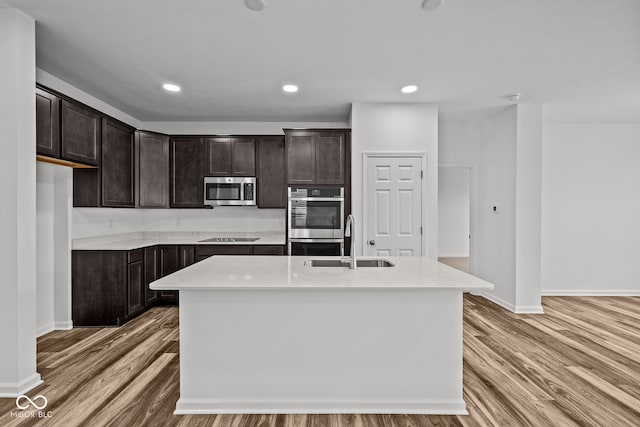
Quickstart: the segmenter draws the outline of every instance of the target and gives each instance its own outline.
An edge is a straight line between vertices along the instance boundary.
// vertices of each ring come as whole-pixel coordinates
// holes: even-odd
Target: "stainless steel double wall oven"
[[[344,187],[293,186],[288,188],[288,251],[290,255],[342,256],[344,252]]]

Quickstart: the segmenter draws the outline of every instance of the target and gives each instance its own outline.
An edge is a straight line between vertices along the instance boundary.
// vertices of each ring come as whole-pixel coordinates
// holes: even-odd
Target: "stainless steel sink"
[[[341,260],[339,259],[308,259],[304,261],[304,266],[309,267],[338,267],[349,268],[349,258]],[[394,263],[388,260],[384,259],[357,259],[357,267],[374,267],[378,268],[383,267],[393,267],[396,265]]]
[[[240,242],[253,242],[259,240],[259,238],[237,237],[214,237],[212,238],[206,239],[198,241],[199,242],[210,242],[219,243]]]

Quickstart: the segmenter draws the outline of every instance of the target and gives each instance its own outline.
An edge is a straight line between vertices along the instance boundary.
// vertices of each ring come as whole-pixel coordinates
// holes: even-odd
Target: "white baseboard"
[[[15,398],[26,393],[36,387],[43,383],[43,382],[39,373],[35,373],[30,376],[22,381],[18,383],[0,383],[0,398]]]
[[[543,306],[539,305],[537,306],[516,306],[515,313],[518,314],[544,314]]]
[[[350,401],[346,400],[330,401],[321,400],[315,401],[286,401],[258,400],[244,401],[228,399],[196,399],[180,398],[176,405],[175,415],[198,414],[293,414],[301,413],[324,414],[427,414],[450,415],[467,415],[466,404],[462,399],[453,401],[440,401],[436,400],[414,401]]]
[[[542,296],[640,296],[640,290],[542,290],[541,293]]]
[[[515,307],[514,305],[503,300],[491,294],[489,294],[485,292],[480,292],[478,293],[473,295],[478,295],[483,297],[512,312],[515,312]]]
[[[63,322],[55,322],[55,330],[68,330],[73,329],[73,325],[72,321],[65,321]]]
[[[516,306],[499,298],[494,295],[483,292],[478,293],[472,293],[475,295],[479,295],[493,302],[514,313],[519,314],[542,314],[544,313],[543,309],[541,305],[537,306]]]
[[[53,323],[49,323],[49,324],[44,325],[37,328],[36,333],[36,337],[40,337],[56,329]]]

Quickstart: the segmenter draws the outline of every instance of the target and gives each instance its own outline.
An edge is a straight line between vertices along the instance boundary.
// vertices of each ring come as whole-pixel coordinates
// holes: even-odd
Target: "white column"
[[[540,292],[541,268],[541,161],[542,151],[542,110],[541,105],[533,105],[519,104],[517,108],[516,174],[516,248],[515,271],[516,275],[515,286],[515,312],[520,313],[542,313]]]
[[[0,340],[2,347],[0,354],[0,397],[14,397],[29,390],[42,382],[36,370],[36,258],[36,179],[35,144],[35,21],[17,9],[0,8],[0,56],[2,63],[0,71],[0,149],[2,153],[0,160],[0,265],[2,288],[0,302]]]

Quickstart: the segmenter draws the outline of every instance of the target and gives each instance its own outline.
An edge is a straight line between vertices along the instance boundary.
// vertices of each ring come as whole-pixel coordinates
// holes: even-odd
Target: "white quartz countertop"
[[[83,238],[72,240],[72,250],[131,250],[158,245],[282,245],[286,244],[284,231],[280,232],[230,232],[141,232]],[[252,241],[206,242],[201,240],[216,238],[258,238],[258,240]]]
[[[294,256],[215,256],[204,260],[163,278],[150,284],[151,289],[158,290],[254,289],[366,289],[370,288],[385,289],[413,289],[428,288],[432,289],[485,290],[493,289],[493,284],[445,265],[427,257],[385,257],[396,266],[379,268],[371,267],[361,267],[353,271],[346,267],[308,267],[303,264],[305,260],[320,257]],[[323,257],[323,259],[339,259],[339,257]],[[358,259],[373,259],[368,257],[362,257]]]

